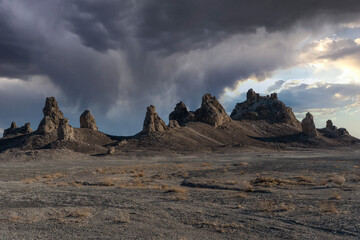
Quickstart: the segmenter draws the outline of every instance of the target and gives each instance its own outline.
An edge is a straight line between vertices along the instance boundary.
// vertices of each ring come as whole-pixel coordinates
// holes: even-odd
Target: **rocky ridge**
[[[250,120],[264,120],[269,122],[290,124],[294,126],[299,126],[300,124],[292,111],[292,109],[279,100],[276,93],[273,93],[269,96],[261,96],[250,88],[247,93],[247,99],[241,103],[237,103],[230,116],[234,120],[241,120],[245,119]]]
[[[18,128],[15,123],[3,133],[8,137],[0,139],[0,152],[10,148],[37,149],[50,148],[71,149],[78,152],[90,153],[117,154],[130,151],[146,151],[150,149],[179,151],[215,149],[225,147],[250,147],[254,146],[263,148],[294,147],[327,146],[338,146],[357,143],[359,140],[351,136],[346,129],[334,126],[331,121],[327,121],[327,127],[323,129],[316,129],[312,115],[308,113],[302,123],[297,120],[291,110],[279,101],[275,93],[264,97],[249,89],[246,101],[237,105],[232,114],[232,119],[228,116],[225,110],[215,97],[208,94],[203,95],[200,108],[193,112],[188,110],[184,102],[179,102],[169,116],[169,123],[168,127],[156,112],[155,106],[150,105],[147,109],[142,132],[133,136],[114,136],[105,134],[97,130],[95,119],[89,111],[85,111],[80,117],[80,128],[73,128],[60,110],[57,101],[52,97],[46,99],[45,106],[43,110],[44,117],[39,126],[38,130],[31,134],[30,124],[26,124],[24,127]]]
[[[13,121],[11,124],[10,128],[4,130],[3,137],[14,136],[18,135],[22,135],[27,134],[33,132],[33,131],[30,126],[30,123],[25,123],[25,125],[21,127],[17,127],[16,123]]]

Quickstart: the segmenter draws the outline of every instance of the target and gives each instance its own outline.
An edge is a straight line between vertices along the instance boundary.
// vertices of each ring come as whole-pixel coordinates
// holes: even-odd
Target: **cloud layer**
[[[19,119],[24,110],[28,119],[36,121],[39,117],[45,96],[54,95],[59,98],[70,120],[77,121],[77,116],[86,108],[90,108],[98,117],[100,128],[120,134],[130,134],[140,130],[146,105],[155,104],[161,116],[165,118],[176,102],[182,99],[193,109],[199,105],[201,96],[206,92],[220,96],[226,87],[232,87],[239,81],[252,77],[258,80],[266,79],[279,69],[285,69],[299,64],[299,54],[306,52],[303,46],[307,41],[327,34],[355,21],[360,11],[360,4],[357,0],[331,1],[327,0],[289,1],[282,0],[272,1],[218,1],[214,0],[182,1],[151,0],[147,1],[133,0],[116,1],[112,0],[95,1],[91,0],[58,0],[50,1],[40,0],[28,1],[22,0],[0,1],[0,79],[0,91],[2,95],[0,103],[0,111]],[[358,45],[344,42],[345,47],[318,57],[324,59],[342,59],[345,55],[358,53]],[[9,117],[0,116],[0,127],[7,127]],[[15,114],[8,106],[11,98],[12,109],[17,109],[19,113]],[[13,88],[17,83],[24,95]],[[12,80],[14,84],[4,84]],[[21,108],[26,101],[26,108]],[[47,89],[40,92],[36,89]]]

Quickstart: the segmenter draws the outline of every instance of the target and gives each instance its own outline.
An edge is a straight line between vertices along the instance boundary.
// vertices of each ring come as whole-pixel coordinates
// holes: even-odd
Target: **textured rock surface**
[[[61,119],[59,125],[57,129],[58,140],[73,140],[75,138],[74,135],[74,130],[68,123],[69,120],[65,118],[63,119]]]
[[[333,124],[332,120],[328,120],[326,123],[326,128],[330,130],[337,130],[337,127],[333,125]]]
[[[86,128],[98,131],[98,128],[96,124],[95,117],[91,114],[89,110],[86,110],[81,114],[80,119],[80,128]]]
[[[109,149],[108,147],[107,154],[109,155],[114,154],[116,150],[114,147],[110,147]]]
[[[147,110],[146,115],[143,126],[143,133],[148,134],[148,133],[163,132],[167,130],[168,130],[168,126],[166,126],[165,122],[159,117],[155,110],[155,106],[151,105],[147,108]]]
[[[339,128],[339,129],[335,126],[331,120],[328,120],[326,123],[326,128],[320,129],[320,132],[324,134],[326,136],[332,138],[338,138],[350,135],[348,131],[344,128]]]
[[[227,114],[225,110],[215,97],[213,97],[209,94],[205,94],[202,98],[202,103],[200,108],[195,111],[195,118],[197,121],[206,123],[216,127],[231,121],[231,119]]]
[[[318,133],[316,129],[314,121],[313,116],[312,114],[308,112],[306,115],[306,117],[302,120],[301,125],[302,129],[302,133],[309,137],[314,137],[318,136]]]
[[[176,120],[169,120],[169,127],[172,128],[176,128],[180,127],[180,126]]]
[[[58,104],[55,98],[53,97],[50,97],[46,98],[45,106],[43,110],[44,117],[40,123],[38,129],[38,133],[42,135],[44,135],[50,133],[54,131],[59,127],[60,121],[64,118],[63,114],[59,109]]]
[[[187,122],[193,121],[195,120],[195,116],[193,112],[188,111],[186,106],[181,100],[176,106],[174,109],[174,111],[169,114],[169,120],[176,120],[178,124],[182,126],[186,125]]]
[[[295,126],[299,126],[299,122],[293,113],[291,108],[287,107],[284,103],[279,100],[276,93],[273,93],[269,96],[261,96],[250,88],[247,93],[247,97],[246,101],[237,104],[231,114],[231,118],[234,120],[240,120],[244,119],[251,120],[265,120],[269,122],[287,123]]]
[[[17,127],[16,123],[14,122],[12,122],[10,128],[4,130],[3,137],[12,136],[27,134],[33,132],[33,131],[30,126],[30,123],[26,123],[25,125],[21,127]]]

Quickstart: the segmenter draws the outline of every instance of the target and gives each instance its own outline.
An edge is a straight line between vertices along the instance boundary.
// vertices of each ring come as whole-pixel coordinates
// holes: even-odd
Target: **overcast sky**
[[[218,97],[229,113],[237,102],[245,101],[245,92],[250,88],[263,94],[278,92],[279,98],[294,110],[300,121],[308,110],[313,114],[318,128],[325,127],[325,120],[330,119],[339,127],[346,127],[352,135],[360,137],[360,0],[306,0],[300,1],[278,0],[223,0],[183,0],[179,1],[153,0],[0,0],[0,132],[14,121],[20,126],[29,121],[35,130],[42,117],[42,110],[46,96],[55,96],[63,113],[74,127],[79,127],[79,116],[87,108],[95,115],[100,131],[118,135],[131,135],[141,131],[147,105],[153,104],[162,118],[167,122],[168,116],[178,101],[183,100],[191,111],[199,107],[202,94],[210,93]]]

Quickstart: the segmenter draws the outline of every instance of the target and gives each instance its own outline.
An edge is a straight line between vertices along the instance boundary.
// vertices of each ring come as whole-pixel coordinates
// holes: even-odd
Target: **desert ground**
[[[252,148],[223,152],[210,152],[187,154],[152,153],[148,154],[141,153],[105,155],[91,155],[79,153],[64,149],[21,150],[17,149],[6,151],[0,154],[0,189],[1,193],[0,212],[0,239],[7,239],[360,239],[360,151],[357,146],[322,149],[292,149],[283,151]]]

